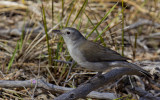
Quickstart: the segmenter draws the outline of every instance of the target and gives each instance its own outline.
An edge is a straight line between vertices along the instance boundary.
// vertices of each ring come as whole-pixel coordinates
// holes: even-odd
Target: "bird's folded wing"
[[[81,45],[80,49],[81,48],[80,52],[81,50],[81,54],[83,54],[83,55],[87,61],[93,62],[97,62],[110,61],[125,61],[130,59],[122,56],[118,53],[106,47],[104,47],[100,45],[90,41],[87,41],[85,44]]]

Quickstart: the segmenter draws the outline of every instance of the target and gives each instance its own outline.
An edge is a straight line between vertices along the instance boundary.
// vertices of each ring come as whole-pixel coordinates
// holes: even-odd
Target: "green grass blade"
[[[122,10],[122,43],[121,47],[122,45],[122,53],[121,53],[123,57],[124,55],[124,10]],[[122,9],[124,8],[123,0],[122,1]]]
[[[10,61],[8,65],[7,74],[10,69],[12,65],[15,58],[15,56],[19,46],[19,41],[17,41],[17,44],[12,56]]]
[[[61,7],[62,7],[61,20],[64,18],[64,0],[62,0]],[[63,27],[63,23],[61,23],[61,27]]]
[[[43,4],[42,5],[42,13],[43,17],[42,18],[44,26],[45,33],[46,35],[46,39],[48,51],[48,56],[49,54],[48,58],[48,62],[51,67],[53,62],[52,60],[52,56],[51,53],[52,55],[51,50],[49,43],[49,38],[48,33],[47,29],[48,31],[47,26],[46,18],[45,13],[45,12]],[[48,72],[52,78],[56,85],[58,85],[58,84],[52,74],[51,71],[50,71],[48,66],[46,66],[46,68]]]
[[[135,59],[136,55],[137,42],[138,34],[139,33],[135,33],[135,38],[133,51],[133,59]]]
[[[92,25],[94,28],[95,26],[87,14],[85,12],[85,14],[89,21]],[[100,39],[103,45],[106,46],[106,44],[104,42],[104,38],[103,40],[102,36],[100,36]],[[100,34],[98,30],[97,31],[97,27],[95,30],[96,30],[97,35],[99,35]]]
[[[118,11],[117,17],[115,17],[103,30],[99,35],[99,37],[98,35],[94,41],[97,41],[100,37],[109,27],[114,20],[115,19],[119,16],[118,15],[122,12],[122,10],[126,9],[124,7],[119,13]]]
[[[73,12],[75,9],[76,2],[75,4],[74,2],[78,1],[76,0],[75,0],[72,2],[73,4],[73,6],[69,14],[65,27],[67,27],[71,16]],[[70,5],[70,7],[71,7],[71,6]]]
[[[108,16],[114,9],[117,5],[119,3],[116,3],[105,15],[100,21],[94,28],[88,35],[86,38],[88,38],[97,28]]]
[[[54,24],[54,0],[52,0],[52,28]]]
[[[49,56],[48,57],[49,64],[52,65],[52,62],[51,51],[49,43],[49,39],[47,31],[48,29],[47,28],[47,24],[46,20],[45,11],[42,3],[42,12],[43,18],[42,18],[45,32],[46,36],[46,39],[48,51]]]
[[[73,26],[74,23],[82,11],[86,4],[87,4],[88,0],[85,0],[85,1],[80,9],[77,14],[73,21],[71,26]]]
[[[83,8],[82,11],[80,12],[82,12],[79,18],[79,20],[78,24],[76,28],[79,30],[82,24],[82,20],[83,22],[82,17],[84,10]]]

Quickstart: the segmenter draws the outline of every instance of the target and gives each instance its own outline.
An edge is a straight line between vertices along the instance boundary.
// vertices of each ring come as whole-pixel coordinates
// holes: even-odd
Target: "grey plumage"
[[[86,60],[92,62],[96,62],[111,61],[125,61],[130,59],[122,56],[118,53],[106,47],[104,47],[100,45],[90,41],[86,41],[85,43],[80,45],[79,48]],[[92,52],[87,52],[90,51]],[[95,49],[92,49],[93,48]]]
[[[53,32],[61,34],[64,39],[65,42],[67,46],[69,52],[71,56],[77,63],[83,67],[94,71],[98,71],[100,73],[108,69],[115,67],[128,67],[136,69],[144,74],[149,77],[151,77],[151,74],[150,74],[146,71],[140,67],[134,64],[128,62],[126,61],[131,59],[122,56],[118,53],[117,52],[112,50],[108,48],[87,40],[79,31],[73,28],[69,28],[69,27],[61,30],[57,30],[53,31]]]

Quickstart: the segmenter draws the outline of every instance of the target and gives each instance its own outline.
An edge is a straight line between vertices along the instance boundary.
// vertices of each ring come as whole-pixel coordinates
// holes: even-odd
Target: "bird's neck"
[[[64,39],[66,43],[68,50],[72,58],[78,63],[85,62],[83,60],[85,59],[81,53],[80,49],[78,48],[82,46],[80,45],[83,45],[86,41],[86,39],[84,38],[80,39],[79,39],[75,41],[70,41],[69,39],[69,41]],[[83,40],[82,41],[82,39],[83,39]]]
[[[72,48],[73,50],[73,48],[78,46],[82,44],[83,43],[85,43],[83,42],[87,40],[83,37],[76,40],[72,40],[63,38],[65,39],[64,40],[66,44],[68,49]]]

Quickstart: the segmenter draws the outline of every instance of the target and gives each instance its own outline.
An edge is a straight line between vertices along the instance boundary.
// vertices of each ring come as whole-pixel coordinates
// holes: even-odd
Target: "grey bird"
[[[114,67],[129,67],[135,69],[136,69],[140,72],[148,76],[149,77],[151,77],[151,74],[146,71],[140,67],[134,64],[127,62],[128,58],[122,56],[118,53],[117,52],[110,49],[106,47],[104,47],[98,44],[88,40],[80,33],[77,29],[69,27],[67,27],[60,30],[53,30],[54,33],[62,35],[63,38],[67,46],[69,52],[71,56],[80,66],[88,69],[94,71],[98,72],[97,76],[98,75],[101,75],[105,70],[110,69]]]

